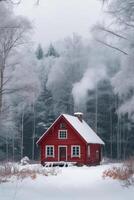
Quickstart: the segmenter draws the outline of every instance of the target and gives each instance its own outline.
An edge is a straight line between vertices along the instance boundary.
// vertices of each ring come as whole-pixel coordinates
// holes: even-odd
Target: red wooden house
[[[63,114],[59,116],[46,132],[41,136],[37,142],[37,143],[40,147],[41,155],[41,163],[44,164],[50,162],[58,162],[62,161],[69,162],[73,162],[79,164],[93,165],[100,164],[101,159],[101,149],[103,144],[104,146],[104,143],[83,119],[83,114],[81,113],[75,113],[75,115],[73,116],[67,114]]]

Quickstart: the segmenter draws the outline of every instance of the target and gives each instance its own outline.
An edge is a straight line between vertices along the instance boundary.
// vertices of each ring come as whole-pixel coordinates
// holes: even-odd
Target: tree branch
[[[111,45],[105,42],[98,39],[96,39],[96,41],[106,46],[116,50],[124,54],[124,55],[128,55],[128,53],[124,51],[117,47]]]
[[[115,36],[125,40],[129,40],[127,38],[119,34],[118,34],[111,30],[104,28],[106,27],[99,26],[95,28],[99,28],[97,29],[107,32]]]

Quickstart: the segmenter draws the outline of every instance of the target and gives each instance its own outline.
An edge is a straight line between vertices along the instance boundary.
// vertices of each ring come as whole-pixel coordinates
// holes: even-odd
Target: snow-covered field
[[[132,186],[128,188],[122,187],[121,183],[116,180],[108,179],[103,180],[102,176],[102,172],[107,169],[114,165],[110,164],[108,165],[104,165],[92,167],[85,167],[87,166],[79,167],[70,167],[56,168],[57,175],[47,175],[49,176],[37,175],[36,179],[26,178],[22,180],[10,179],[12,181],[0,184],[0,200],[30,200],[28,199],[35,200],[134,200],[134,187]],[[35,165],[36,168],[41,166]],[[34,168],[34,164],[33,167]]]

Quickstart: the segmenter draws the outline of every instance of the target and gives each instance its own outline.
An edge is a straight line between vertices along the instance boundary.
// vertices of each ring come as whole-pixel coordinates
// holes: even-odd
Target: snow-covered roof
[[[80,121],[76,116],[72,116],[67,114],[63,114],[63,115],[65,118],[73,127],[85,140],[87,143],[102,144],[104,145],[104,143],[99,137],[90,127],[84,120]]]
[[[39,139],[37,142],[37,144],[41,141],[44,136],[58,120],[61,116],[63,116],[72,126],[83,138],[87,143],[99,144],[103,144],[104,146],[104,143],[99,137],[90,127],[84,120],[80,121],[77,116],[74,116],[66,114],[62,114],[62,115],[60,115],[48,129]]]

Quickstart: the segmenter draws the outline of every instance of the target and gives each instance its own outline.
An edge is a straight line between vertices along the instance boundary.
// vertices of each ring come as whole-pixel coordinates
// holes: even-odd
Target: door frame
[[[58,148],[58,162],[60,162],[60,147],[65,147],[66,149],[66,157],[65,161],[67,161],[67,145],[59,145]]]

